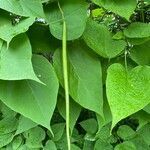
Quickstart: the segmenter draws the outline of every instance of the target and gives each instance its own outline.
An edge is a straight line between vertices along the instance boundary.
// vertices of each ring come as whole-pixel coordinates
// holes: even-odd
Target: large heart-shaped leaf
[[[9,107],[13,110],[20,113],[38,124],[40,124],[45,127],[49,129],[50,129],[50,121],[54,110],[56,105],[57,98],[58,86],[59,86],[57,78],[52,66],[51,65],[44,57],[38,56],[34,56],[33,59],[33,66],[36,73],[40,78],[42,82],[46,84],[46,85],[41,84],[37,82],[30,80],[10,81],[6,81],[0,80],[0,90],[1,88],[0,95],[0,99]]]
[[[136,0],[93,0],[94,4],[95,2],[96,4],[101,6],[104,7],[104,8],[109,10],[127,19],[128,21],[130,17],[131,16],[135,9],[137,4]]]
[[[0,58],[1,56],[0,63],[0,79],[3,80],[18,80],[29,79],[34,80],[38,82],[41,82],[37,77],[34,72],[32,65],[31,59],[32,55],[32,50],[28,39],[26,35],[24,34],[22,34],[13,39],[13,40],[11,43],[9,48],[7,49],[6,43],[4,43],[0,51]]]
[[[0,8],[12,13],[22,16],[27,16],[27,17],[31,16],[38,17],[42,17],[44,16],[43,7],[42,9],[42,4],[41,0],[0,0]]]
[[[75,43],[71,45],[68,49],[69,57],[68,56],[69,62],[69,72],[68,70],[69,78],[69,86],[70,94],[75,101],[85,108],[86,108],[95,112],[102,116],[103,116],[103,107],[102,78],[101,65],[99,59],[88,52],[88,50],[87,46],[80,44],[82,43],[75,42]],[[54,57],[54,67],[55,69],[61,84],[63,87],[63,82],[62,63],[61,50],[59,49],[55,52]]]
[[[35,20],[35,18],[33,17],[28,18],[24,19],[21,19],[19,23],[15,23],[17,24],[13,25],[13,20],[11,20],[9,15],[8,14],[1,11],[0,10],[1,15],[0,16],[0,32],[1,30],[0,34],[0,38],[7,42],[8,45],[12,39],[12,38],[21,33],[22,33],[26,32],[31,25],[32,25]]]
[[[85,31],[83,35],[85,41],[90,48],[94,51],[101,56],[105,57],[106,58],[112,58],[116,56],[121,53],[121,51],[125,48],[126,44],[124,41],[120,40],[114,40],[111,35],[106,26],[97,23],[91,20],[88,20],[87,25]]]
[[[106,80],[107,94],[108,100],[111,110],[113,118],[112,125],[113,128],[116,124],[118,122],[122,119],[132,114],[145,107],[150,101],[150,87],[149,89],[150,83],[150,67],[148,66],[139,66],[135,68],[130,71],[128,71],[120,64],[114,64],[109,67],[108,71],[107,82]]]
[[[62,10],[63,10],[66,23],[67,27],[67,40],[71,40],[79,38],[83,33],[86,25],[87,13],[87,4],[82,0],[61,0],[60,2]],[[45,10],[46,15],[50,28],[50,30],[53,36],[59,39],[62,39],[62,35],[63,31],[62,32],[63,26],[63,22],[61,13],[58,6],[58,3],[54,3],[49,5],[48,5]]]

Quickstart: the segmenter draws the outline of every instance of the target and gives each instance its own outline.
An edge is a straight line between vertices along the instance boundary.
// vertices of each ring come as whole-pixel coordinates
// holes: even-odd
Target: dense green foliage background
[[[71,150],[78,150],[149,150],[150,148],[150,54],[150,0],[86,0],[60,0],[59,2],[64,15],[64,20],[60,11],[57,0],[0,0],[0,101],[0,149],[5,150],[67,150],[66,134],[65,129],[65,120],[66,120],[62,58],[62,53],[63,21],[66,21],[67,31],[67,46],[70,105],[70,118]]]

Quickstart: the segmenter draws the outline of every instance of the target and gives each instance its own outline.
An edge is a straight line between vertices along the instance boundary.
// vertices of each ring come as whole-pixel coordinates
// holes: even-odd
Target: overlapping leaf
[[[41,84],[31,80],[10,81],[6,81],[0,80],[0,88],[1,90],[0,95],[0,99],[9,107],[13,110],[20,113],[26,117],[29,118],[35,122],[49,129],[50,129],[50,121],[54,110],[56,105],[57,96],[58,88],[58,83],[57,78],[53,69],[53,68],[47,60],[40,56],[34,56],[33,59],[33,63],[34,69],[37,75],[41,80],[42,82],[46,84],[46,85]]]
[[[3,80],[18,80],[29,79],[34,80],[38,82],[41,82],[37,77],[34,72],[31,61],[32,53],[31,47],[28,39],[26,35],[24,34],[21,35],[16,37],[11,43],[9,48],[7,50],[7,46],[6,43],[4,43],[0,51],[0,58],[1,56],[0,63],[0,79]]]
[[[122,1],[118,0],[93,0],[93,2],[105,8],[106,9],[107,9],[127,19],[128,21],[130,17],[133,13],[135,9],[137,4],[136,0],[120,0]]]
[[[12,133],[7,133],[9,134],[0,135],[0,148],[2,148],[2,147],[7,145],[13,140],[14,136],[14,134]]]
[[[19,22],[13,25],[13,19],[11,19],[11,18],[8,14],[1,11],[0,10],[1,15],[0,16],[0,31],[1,29],[0,35],[0,39],[2,39],[7,42],[8,46],[10,42],[13,38],[14,37],[21,33],[22,33],[26,32],[31,25],[32,25],[35,20],[35,18],[33,17],[21,19]]]
[[[31,16],[38,17],[42,17],[44,16],[43,7],[42,9],[42,4],[41,0],[0,0],[0,8],[12,13],[22,16],[26,16],[27,17]]]
[[[2,119],[0,122],[0,136],[3,135],[13,132],[17,129],[18,121],[16,118],[11,116],[12,117]]]
[[[127,142],[124,142],[116,146],[114,150],[130,150],[128,149],[132,150],[136,150],[136,146],[131,142],[129,141],[125,141]]]
[[[61,0],[60,3],[61,7],[63,11],[67,28],[67,40],[73,40],[79,38],[83,33],[86,25],[87,13],[87,4],[82,0]],[[50,28],[50,30],[53,36],[59,39],[62,39],[62,35],[63,23],[62,16],[58,6],[58,3],[54,3],[46,7],[45,11],[46,15]]]
[[[51,127],[54,134],[54,137],[52,138],[53,142],[54,140],[55,142],[60,140],[63,135],[65,128],[65,123],[58,123],[51,126]]]
[[[143,38],[150,37],[150,24],[143,23],[137,22],[133,23],[132,23],[128,26],[129,27],[124,30],[124,35],[129,38]]]
[[[71,133],[73,131],[74,127],[79,116],[82,108],[79,104],[75,103],[71,98],[70,101],[70,117],[71,115],[70,120],[70,125]],[[66,118],[66,109],[65,102],[64,98],[60,97],[58,100],[57,105],[57,109],[58,107],[59,112],[65,120]],[[74,113],[75,112],[77,113]]]
[[[23,141],[23,138],[20,136],[16,136],[18,137],[15,137],[12,143],[12,149],[20,149],[18,148],[22,145]]]
[[[138,130],[148,123],[150,122],[150,115],[146,112],[142,110],[140,110],[140,111],[132,115],[131,118],[138,120],[139,125],[137,129]]]
[[[113,146],[109,143],[107,141],[103,141],[100,139],[96,141],[94,149],[97,150],[113,150]]]
[[[37,126],[37,124],[29,119],[23,116],[20,116],[19,120],[17,121],[19,121],[16,132],[15,131],[15,135],[21,134],[22,133],[36,126]]]
[[[83,36],[86,43],[91,49],[101,56],[107,58],[112,58],[120,54],[123,49],[125,48],[126,44],[124,41],[120,40],[113,40],[112,36],[111,35],[106,26],[99,24],[91,20],[88,20],[87,24],[86,29]]]
[[[130,55],[132,60],[134,60],[137,64],[142,65],[150,65],[150,41],[146,42],[140,45],[137,45],[133,46],[133,47],[130,51]]]
[[[23,133],[25,134],[23,134],[26,139],[26,146],[30,149],[38,149],[43,148],[42,142],[45,138],[46,135],[44,130],[40,127],[37,126],[37,127],[31,129],[25,132]]]
[[[57,150],[55,143],[51,140],[50,140],[46,143],[46,147],[45,145],[44,150]]]

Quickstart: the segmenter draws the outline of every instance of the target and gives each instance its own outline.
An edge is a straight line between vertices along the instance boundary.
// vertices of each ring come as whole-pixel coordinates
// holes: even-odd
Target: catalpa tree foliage
[[[100,150],[149,150],[150,142],[149,136],[150,132],[150,64],[150,0],[44,0],[0,0],[0,101],[0,110],[1,114],[0,123],[0,148],[3,150],[30,150],[34,149],[41,150]]]

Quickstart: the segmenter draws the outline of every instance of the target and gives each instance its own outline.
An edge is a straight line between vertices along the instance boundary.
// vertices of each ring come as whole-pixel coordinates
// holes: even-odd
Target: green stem
[[[125,67],[127,72],[128,68],[127,61],[127,56],[128,52],[129,51],[125,50]]]
[[[126,44],[127,42],[127,47],[125,49],[124,53],[125,67],[126,71],[128,71],[128,66],[127,57],[129,53],[129,48],[130,50],[131,45],[125,37]]]
[[[69,111],[70,113],[69,102],[69,90],[68,75],[67,56],[67,44],[66,40],[67,42],[66,37],[66,24],[63,11],[60,6],[59,2],[58,1],[58,6],[62,15],[63,23],[63,32],[62,47],[62,54],[63,68],[64,84],[65,93],[66,109],[66,128],[67,142],[68,150],[71,150],[70,132],[70,118]]]
[[[142,9],[141,12],[141,16],[142,22],[145,22],[144,13],[144,0],[141,0]]]

